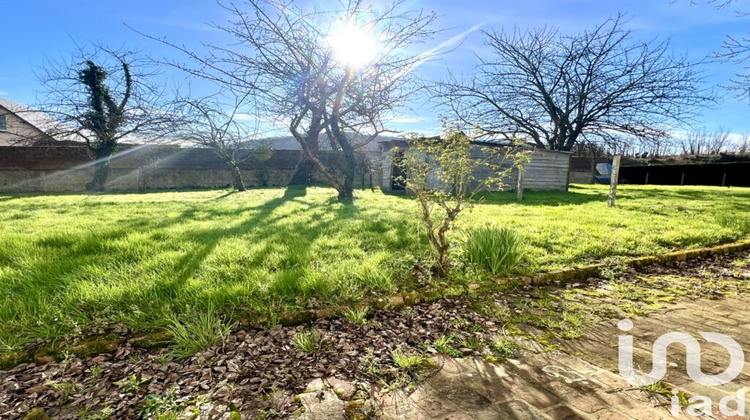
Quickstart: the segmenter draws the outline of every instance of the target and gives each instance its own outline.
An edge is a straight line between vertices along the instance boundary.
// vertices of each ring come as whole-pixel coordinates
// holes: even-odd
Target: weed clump
[[[499,228],[487,226],[470,231],[468,240],[466,244],[466,257],[469,263],[485,268],[493,274],[509,275],[527,259],[524,241],[514,230],[506,228]]]

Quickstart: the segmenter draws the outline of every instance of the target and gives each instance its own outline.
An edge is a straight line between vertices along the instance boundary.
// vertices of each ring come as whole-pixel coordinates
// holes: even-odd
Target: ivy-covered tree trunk
[[[109,174],[111,157],[115,150],[115,145],[102,145],[92,150],[95,158],[94,171],[92,179],[86,186],[87,191],[92,192],[100,192],[105,190]]]
[[[109,169],[109,159],[96,163],[94,167],[94,173],[92,179],[86,186],[87,191],[92,192],[101,192],[105,190],[108,177]]]
[[[92,180],[86,185],[87,191],[96,192],[105,190],[109,172],[110,160],[117,146],[119,131],[125,119],[125,108],[132,94],[132,80],[129,66],[126,62],[121,62],[124,74],[125,90],[121,101],[117,103],[112,96],[111,91],[105,84],[108,74],[105,69],[91,61],[87,61],[84,68],[78,72],[78,80],[85,85],[88,91],[88,105],[89,109],[82,117],[82,126],[94,134],[92,139],[86,142],[96,161]]]

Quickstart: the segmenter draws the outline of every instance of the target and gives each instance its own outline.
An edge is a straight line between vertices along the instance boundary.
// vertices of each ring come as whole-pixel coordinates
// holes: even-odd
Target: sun
[[[337,60],[351,67],[357,68],[365,66],[374,60],[380,48],[378,41],[366,29],[361,28],[349,23],[333,30],[329,36],[328,41]]]

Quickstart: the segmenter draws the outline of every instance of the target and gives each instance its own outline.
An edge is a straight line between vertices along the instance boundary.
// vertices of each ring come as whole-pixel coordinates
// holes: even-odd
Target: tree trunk
[[[246,191],[246,187],[242,178],[240,170],[236,163],[230,162],[229,164],[231,168],[233,176],[233,185],[235,189],[241,192]]]
[[[347,200],[353,198],[353,184],[356,173],[357,163],[354,149],[348,138],[340,129],[338,119],[332,118],[330,122],[330,130],[328,134],[339,146],[344,161],[343,174],[342,173],[343,182],[339,183],[333,183],[338,193],[338,200]]]
[[[94,173],[91,181],[86,184],[86,190],[90,192],[100,192],[105,190],[106,184],[108,178],[109,166],[109,159],[105,159],[97,162],[94,167]]]
[[[312,183],[314,168],[315,170],[315,164],[307,155],[303,153],[300,157],[298,162],[294,173],[290,181],[290,185],[309,185]]]
[[[90,192],[100,192],[105,190],[108,177],[111,157],[114,151],[114,145],[110,146],[101,146],[94,150],[93,150],[95,159],[96,159],[94,167],[94,173],[91,181],[86,184],[86,190]]]
[[[295,171],[290,181],[290,185],[311,185],[313,180],[313,174],[317,164],[303,151],[296,166]],[[305,140],[311,153],[317,155],[319,151],[319,142],[317,136],[308,135]]]
[[[308,145],[308,141],[315,136],[315,144],[317,147],[317,136],[320,132],[309,131],[306,139],[302,139],[296,133],[295,136],[302,146],[304,152],[307,156],[315,165],[315,166],[339,193],[339,199],[344,199],[349,198],[343,193],[345,189],[343,185],[334,172],[329,168],[326,165],[322,160],[318,153],[312,150]]]
[[[343,200],[353,198],[353,185],[356,174],[356,168],[357,164],[354,150],[350,143],[346,141],[339,142],[340,143],[344,160],[344,165],[342,189],[338,191],[339,193],[338,200]]]

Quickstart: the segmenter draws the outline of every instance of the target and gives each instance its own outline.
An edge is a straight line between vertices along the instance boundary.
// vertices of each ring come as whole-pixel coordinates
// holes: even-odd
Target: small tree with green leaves
[[[503,148],[477,145],[462,131],[449,131],[443,138],[428,138],[412,136],[409,147],[404,150],[394,150],[394,163],[402,168],[404,175],[397,177],[396,181],[402,184],[410,194],[414,195],[419,207],[420,218],[425,228],[427,238],[436,258],[435,275],[439,277],[446,275],[450,265],[450,242],[448,235],[460,213],[473,204],[476,194],[482,191],[501,189],[505,186],[504,182],[514,169],[521,167],[529,160],[529,152],[521,150],[516,143]]]

